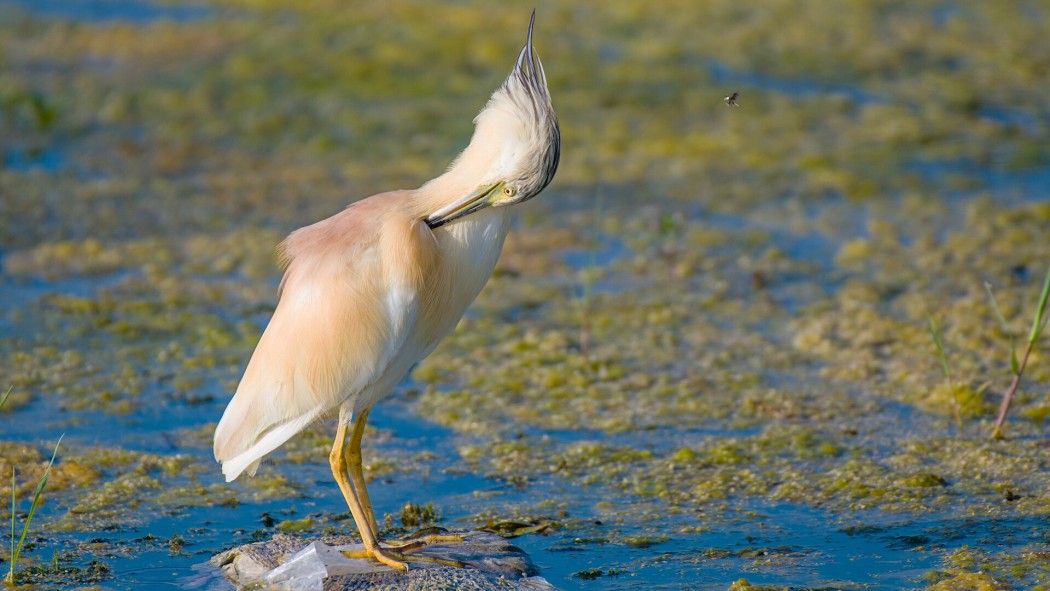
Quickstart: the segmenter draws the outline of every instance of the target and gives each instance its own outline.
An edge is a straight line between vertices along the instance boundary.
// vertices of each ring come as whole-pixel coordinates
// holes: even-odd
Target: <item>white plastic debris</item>
[[[341,551],[362,549],[360,545],[354,545],[331,547],[320,541],[314,541],[289,559],[264,575],[261,580],[288,591],[322,591],[324,581],[327,577],[332,576],[374,572],[391,569],[364,559],[347,558]]]

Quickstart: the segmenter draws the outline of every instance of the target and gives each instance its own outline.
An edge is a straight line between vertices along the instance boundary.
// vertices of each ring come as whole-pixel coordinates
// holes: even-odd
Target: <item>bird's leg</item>
[[[348,468],[345,455],[346,422],[341,415],[334,444],[330,456],[330,464],[334,476],[353,516],[365,547],[365,554],[390,567],[401,570],[407,570],[407,564],[392,557],[381,548],[371,524],[367,518],[363,507],[351,485],[348,475]]]
[[[389,548],[384,549],[379,545],[376,523],[364,480],[360,447],[362,435],[369,411],[365,410],[354,419],[349,443],[345,442],[347,426],[345,418],[341,416],[335,442],[330,456],[331,468],[360,531],[365,548],[358,552],[343,552],[347,556],[353,558],[374,558],[384,564],[407,571],[407,561],[430,562],[463,569],[464,564],[458,560],[427,556],[408,556],[404,554],[438,541],[463,541],[461,536],[444,536],[428,532],[421,532],[403,543],[388,544]],[[353,488],[348,477],[353,480]]]
[[[354,420],[348,450],[348,465],[350,477],[372,531],[378,536],[379,530],[372,505],[367,491],[362,464],[361,441],[367,419],[371,409],[364,409]]]

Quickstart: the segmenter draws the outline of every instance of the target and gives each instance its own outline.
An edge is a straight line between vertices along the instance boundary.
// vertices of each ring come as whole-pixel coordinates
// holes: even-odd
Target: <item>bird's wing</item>
[[[214,451],[229,481],[247,469],[252,475],[260,459],[316,420],[331,413],[380,378],[401,349],[417,316],[420,273],[406,272],[405,267],[419,266],[420,254],[404,241],[427,240],[428,230],[422,222],[377,211],[375,205],[360,202],[334,217],[296,232],[282,245],[290,264],[283,280],[280,301],[215,432]]]

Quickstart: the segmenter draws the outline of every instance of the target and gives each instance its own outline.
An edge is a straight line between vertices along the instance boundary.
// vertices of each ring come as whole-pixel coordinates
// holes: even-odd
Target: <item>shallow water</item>
[[[1045,588],[1050,582],[1050,469],[1045,419],[1050,416],[1050,366],[1036,349],[1002,442],[987,438],[998,400],[1010,377],[1008,336],[988,304],[983,282],[992,283],[1014,335],[1025,335],[1049,259],[1050,109],[1034,81],[1039,49],[1002,56],[1001,41],[1039,46],[1049,16],[1027,5],[1024,18],[974,2],[856,2],[831,15],[820,1],[761,7],[716,0],[667,16],[637,12],[629,2],[539,7],[537,36],[564,131],[564,161],[553,186],[520,209],[496,274],[455,333],[371,414],[364,450],[372,499],[396,536],[404,503],[433,504],[444,527],[550,524],[544,531],[515,538],[561,589],[726,589],[740,579],[781,589]],[[478,30],[518,31],[528,8],[399,1],[349,12],[332,0],[291,9],[279,2],[160,3],[110,0],[8,3],[0,8],[0,106],[0,391],[12,384],[12,398],[0,415],[0,474],[15,468],[22,519],[30,492],[60,433],[63,446],[19,569],[40,588],[227,589],[206,559],[225,549],[283,531],[312,536],[354,530],[325,461],[333,427],[327,423],[292,441],[252,480],[226,485],[211,457],[211,433],[275,302],[279,276],[272,249],[285,234],[380,188],[416,186],[442,168],[469,137],[469,121],[516,54],[517,34],[477,35]],[[944,332],[953,390],[946,383],[925,324],[932,315]],[[742,92],[738,109],[720,102],[732,89]]]

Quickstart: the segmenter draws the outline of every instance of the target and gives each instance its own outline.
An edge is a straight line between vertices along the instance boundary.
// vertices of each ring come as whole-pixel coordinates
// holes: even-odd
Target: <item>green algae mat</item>
[[[916,1],[602,2],[538,3],[536,41],[562,126],[564,159],[545,194],[520,208],[497,271],[457,329],[373,414],[364,447],[370,491],[387,536],[429,525],[487,529],[513,538],[561,589],[891,589],[1050,590],[1050,341],[1035,342],[1000,438],[991,438],[997,408],[1013,377],[1011,342],[1023,353],[1050,259],[1050,7],[1038,2]],[[222,550],[283,532],[308,537],[354,531],[326,462],[334,426],[322,424],[293,440],[250,480],[226,485],[211,457],[211,433],[275,304],[280,273],[274,248],[287,233],[380,190],[415,187],[437,175],[469,140],[472,119],[512,64],[533,4],[397,0],[351,7],[340,1],[219,0],[196,2],[17,0],[0,5],[0,392],[13,388],[0,414],[0,499],[15,495],[19,532],[56,441],[65,436],[17,566],[19,584],[31,589],[222,589],[217,573],[199,565]]]

